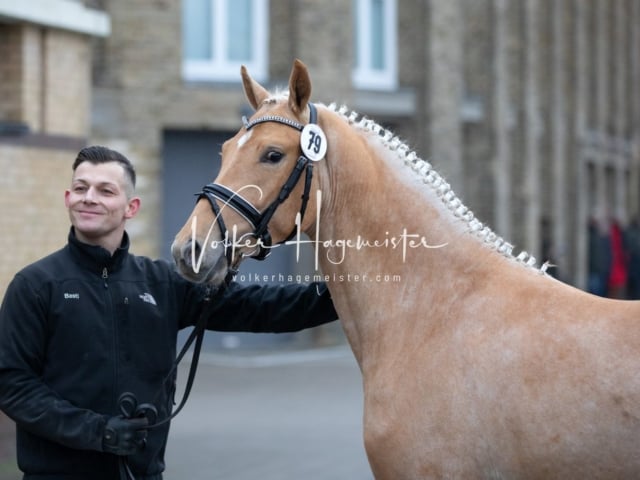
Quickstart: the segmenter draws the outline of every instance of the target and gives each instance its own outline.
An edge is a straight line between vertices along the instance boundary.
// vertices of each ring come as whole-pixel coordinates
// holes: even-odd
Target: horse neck
[[[494,269],[506,263],[504,257],[488,248],[469,231],[469,224],[457,218],[443,202],[436,191],[420,179],[413,170],[401,162],[375,140],[367,141],[351,127],[340,124],[328,133],[333,151],[320,173],[322,198],[317,244],[322,245],[316,253],[347,334],[357,358],[361,362],[361,350],[372,344],[388,341],[401,330],[407,334],[412,328],[393,329],[393,322],[402,322],[406,325],[419,324],[419,330],[426,332],[430,329],[424,311],[418,311],[421,305],[430,305],[430,313],[437,311],[447,312],[470,285],[479,283]],[[437,315],[428,315],[432,327],[441,320]],[[340,242],[352,241],[352,245],[342,248]],[[313,239],[316,232],[308,232]],[[371,245],[377,240],[378,246]]]
[[[335,255],[319,255],[327,271],[345,273],[351,268],[356,273],[359,266],[370,272],[374,267],[383,272],[410,269],[417,265],[430,266],[464,264],[483,244],[468,233],[469,225],[458,219],[446,207],[433,189],[424,184],[423,180],[372,135],[367,135],[344,122],[336,121],[328,133],[333,152],[321,166],[319,173],[320,179],[321,207],[319,239],[332,247]],[[344,240],[360,241],[362,249],[357,246],[346,246],[344,258],[337,259],[337,243]],[[378,241],[379,247],[366,245],[366,241]],[[307,231],[311,237],[315,239],[315,231]]]
[[[402,275],[402,284],[423,283],[431,277],[441,279],[444,273],[455,277],[460,269],[468,270],[473,258],[482,250],[482,244],[468,234],[466,227],[441,205],[440,199],[416,179],[411,179],[411,171],[398,171],[371,148],[341,158],[332,173],[328,199],[322,202],[319,235],[324,245],[318,258],[324,273],[347,275],[367,274]],[[346,291],[360,288],[357,282],[348,282],[340,288]],[[327,187],[320,189],[324,198]]]

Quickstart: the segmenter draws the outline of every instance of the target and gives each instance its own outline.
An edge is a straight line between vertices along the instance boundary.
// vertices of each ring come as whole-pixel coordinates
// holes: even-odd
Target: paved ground
[[[0,480],[16,480],[22,477],[18,475],[15,463],[15,428],[13,422],[8,419],[4,414],[0,413]]]
[[[225,355],[203,354],[195,386],[186,407],[173,422],[166,458],[167,462],[166,480],[372,480],[362,443],[362,398],[360,374],[349,347],[341,346],[315,350]],[[15,480],[20,478],[12,467],[0,464],[0,480]],[[186,365],[181,367],[180,378],[186,379]]]
[[[185,410],[173,421],[168,450],[166,480],[286,480],[290,479],[321,480],[368,480],[372,478],[365,456],[362,439],[362,398],[360,374],[350,350],[346,347],[248,357],[208,357],[203,359],[197,385]]]

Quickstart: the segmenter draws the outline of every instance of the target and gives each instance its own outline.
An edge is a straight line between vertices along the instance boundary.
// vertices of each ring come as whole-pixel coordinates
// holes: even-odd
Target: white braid
[[[524,250],[514,257],[513,252],[513,246],[495,233],[487,226],[475,218],[473,212],[463,204],[451,187],[437,171],[433,169],[430,163],[420,158],[415,151],[411,150],[409,146],[391,132],[370,119],[359,115],[356,111],[351,111],[344,105],[338,107],[334,102],[327,107],[332,111],[336,113],[354,127],[373,133],[378,136],[385,147],[396,154],[400,160],[412,170],[424,184],[432,188],[447,209],[452,212],[455,217],[466,223],[468,231],[477,237],[490,248],[509,258],[514,259],[525,266],[534,267],[536,263],[536,259]],[[546,263],[538,270],[544,274],[550,265]]]

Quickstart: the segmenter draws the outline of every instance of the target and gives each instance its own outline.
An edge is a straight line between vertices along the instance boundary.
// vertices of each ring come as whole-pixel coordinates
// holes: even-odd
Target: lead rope
[[[195,343],[190,368],[182,399],[179,405],[169,416],[162,420],[146,427],[148,430],[165,424],[172,420],[182,409],[185,405],[187,401],[191,391],[197,370],[201,349],[206,328],[206,314],[211,297],[211,287],[207,286],[203,300],[202,311],[196,324],[175,360],[170,371],[162,382],[162,389],[156,394],[155,399],[159,396],[166,383],[173,378],[179,364],[195,340]]]
[[[118,457],[119,471],[119,475],[121,480],[136,480],[128,464],[127,457]]]
[[[205,292],[201,313],[196,324],[176,358],[171,369],[164,379],[160,388],[154,398],[154,403],[160,394],[164,389],[167,382],[173,378],[179,364],[195,340],[194,350],[193,353],[187,381],[181,402],[177,408],[166,418],[145,427],[146,430],[152,429],[170,422],[182,409],[185,405],[191,392],[197,369],[206,326],[206,314],[208,305],[211,299],[211,287],[207,286]],[[128,464],[127,457],[119,457],[118,462],[119,474],[120,480],[136,480],[136,479]],[[131,393],[127,393],[135,401],[135,395]]]

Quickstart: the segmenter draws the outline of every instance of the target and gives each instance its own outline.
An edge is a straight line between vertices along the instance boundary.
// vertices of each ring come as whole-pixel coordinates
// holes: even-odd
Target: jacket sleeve
[[[327,323],[338,319],[329,291],[324,283],[312,283],[308,285],[288,285],[284,286],[258,285],[242,286],[233,282],[212,297],[206,309],[207,329],[222,331],[239,331],[259,333],[272,333],[293,332]]]
[[[72,448],[101,450],[105,418],[101,415],[92,411],[76,407],[62,398],[44,383],[41,375],[45,358],[48,304],[46,300],[41,297],[23,277],[18,274],[8,287],[0,311],[0,409],[4,412],[22,428],[34,434]]]

